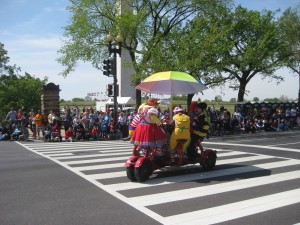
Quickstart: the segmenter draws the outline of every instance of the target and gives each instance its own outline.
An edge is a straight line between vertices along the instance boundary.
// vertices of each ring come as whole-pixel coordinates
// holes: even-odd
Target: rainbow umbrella
[[[198,93],[208,88],[205,85],[190,75],[184,72],[172,71],[167,71],[163,72],[159,72],[152,75],[143,80],[140,84],[136,86],[136,89],[149,93],[152,93],[164,95],[170,95],[189,94]]]

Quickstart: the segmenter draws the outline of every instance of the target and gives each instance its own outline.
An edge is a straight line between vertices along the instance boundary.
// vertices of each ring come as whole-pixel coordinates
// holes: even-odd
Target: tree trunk
[[[244,100],[244,98],[246,86],[247,82],[246,84],[246,80],[241,79],[240,81],[240,85],[238,93],[238,97],[237,102],[243,102]]]
[[[192,99],[194,95],[195,94],[188,94],[187,97],[187,111],[189,111],[189,107],[192,101]]]

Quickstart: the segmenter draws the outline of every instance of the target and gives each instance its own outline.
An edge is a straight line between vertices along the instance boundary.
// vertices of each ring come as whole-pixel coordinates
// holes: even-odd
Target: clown
[[[174,162],[174,158],[176,151],[175,153],[175,148],[177,144],[177,140],[180,139],[184,139],[188,140],[183,144],[183,150],[184,154],[190,141],[190,130],[189,132],[190,124],[190,117],[182,112],[184,112],[184,109],[177,107],[176,106],[173,112],[174,113],[173,120],[174,125],[174,130],[171,135],[170,140],[170,146],[171,158],[171,162]]]
[[[159,117],[159,113],[157,109],[157,108],[159,104],[157,100],[157,99],[152,98],[147,101],[147,103],[139,110],[141,110],[141,114],[139,115],[140,119],[140,123],[137,125],[133,134],[130,141],[133,144],[142,148],[151,147],[160,147],[164,145],[167,140],[167,136],[161,127],[159,126],[161,122]]]

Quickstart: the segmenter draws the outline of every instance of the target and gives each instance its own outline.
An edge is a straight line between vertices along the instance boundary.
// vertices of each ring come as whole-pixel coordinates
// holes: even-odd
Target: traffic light
[[[111,97],[114,96],[113,84],[108,84],[107,87],[107,96]]]
[[[110,66],[109,60],[104,60],[103,63],[103,75],[108,76],[110,75],[110,69],[111,71]]]
[[[116,57],[111,58],[109,59],[110,73],[112,76],[116,76],[116,68],[117,70],[116,65]]]
[[[112,77],[116,76],[116,57],[112,57],[114,58],[110,58],[106,60],[103,60],[103,75],[107,76]]]

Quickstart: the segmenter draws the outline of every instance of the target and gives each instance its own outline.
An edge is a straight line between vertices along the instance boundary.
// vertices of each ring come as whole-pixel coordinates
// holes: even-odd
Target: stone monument
[[[59,85],[55,85],[54,83],[49,83],[45,85],[44,85],[42,90],[41,93],[41,109],[42,113],[46,116],[52,111],[57,115],[61,114],[60,113],[60,107],[59,102],[60,100],[59,93],[61,90],[59,89]]]

